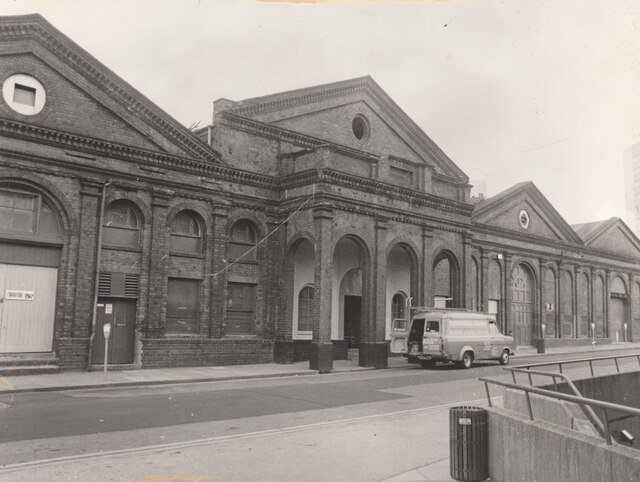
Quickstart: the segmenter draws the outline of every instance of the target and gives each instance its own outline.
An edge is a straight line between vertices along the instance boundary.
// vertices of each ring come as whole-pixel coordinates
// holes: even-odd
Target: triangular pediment
[[[640,241],[626,224],[620,218],[610,218],[609,220],[575,225],[574,228],[584,241],[587,246],[611,252],[622,255],[640,259]]]
[[[526,235],[530,235],[552,240],[582,244],[582,240],[578,236],[537,188],[530,182],[518,184],[503,192],[478,204],[474,210],[473,219],[475,223],[489,226]]]
[[[446,155],[378,85],[370,76],[235,102],[226,102],[224,107],[226,112],[333,143],[379,156],[389,156],[428,166],[436,173],[466,181],[467,177]],[[356,118],[364,119],[365,131],[362,136],[357,136],[353,126]]]
[[[0,18],[0,63],[4,72],[22,74],[37,79],[44,89],[46,100],[41,111],[35,115],[25,115],[15,111],[5,99],[1,99],[0,117],[18,123],[99,140],[172,155],[219,162],[219,156],[188,129],[180,124],[50,24],[39,15]]]

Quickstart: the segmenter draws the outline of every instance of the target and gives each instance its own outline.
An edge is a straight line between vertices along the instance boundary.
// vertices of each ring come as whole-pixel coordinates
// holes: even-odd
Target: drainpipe
[[[89,351],[88,366],[90,367],[92,363],[92,357],[96,330],[95,329],[97,314],[98,287],[100,270],[103,226],[106,192],[107,187],[111,184],[111,180],[102,185],[101,200],[99,218],[98,230],[97,249],[95,267],[95,279],[92,318],[91,332],[89,342]]]

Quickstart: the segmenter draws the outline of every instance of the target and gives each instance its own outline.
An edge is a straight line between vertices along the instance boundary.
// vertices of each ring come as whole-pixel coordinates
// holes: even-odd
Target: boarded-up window
[[[248,220],[244,219],[236,222],[231,229],[228,253],[230,259],[240,259],[246,261],[255,261],[257,258],[257,251],[256,247],[257,237],[257,231],[253,223]]]
[[[544,291],[544,312],[545,334],[551,336],[555,336],[556,306],[557,308],[556,293],[556,277],[555,272],[548,267],[545,272]]]
[[[439,298],[451,298],[451,280],[450,263],[447,258],[443,258],[437,262],[434,268],[434,295]]]
[[[180,211],[174,218],[171,223],[170,248],[171,252],[197,254],[202,252],[202,231],[200,223],[196,215],[189,211]]]
[[[130,247],[137,248],[139,245],[139,239],[140,221],[136,209],[133,204],[125,200],[119,200],[111,203],[105,211],[103,234],[103,243],[107,245]]]
[[[228,283],[227,308],[227,322],[226,333],[232,335],[236,335],[255,334],[255,329],[254,315],[255,313],[255,297],[256,285],[239,283]]]
[[[298,299],[298,331],[312,331],[313,327],[313,310],[315,298],[315,292],[314,288],[310,286],[306,286],[300,291]]]
[[[168,282],[167,297],[167,306],[165,330],[166,334],[198,334],[200,306],[200,280],[169,278]]]

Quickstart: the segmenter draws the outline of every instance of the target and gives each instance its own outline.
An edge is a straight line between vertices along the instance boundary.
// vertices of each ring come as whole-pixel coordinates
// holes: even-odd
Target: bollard
[[[486,410],[478,407],[463,407],[450,407],[450,474],[453,479],[466,482],[487,480],[488,476],[488,414]]]

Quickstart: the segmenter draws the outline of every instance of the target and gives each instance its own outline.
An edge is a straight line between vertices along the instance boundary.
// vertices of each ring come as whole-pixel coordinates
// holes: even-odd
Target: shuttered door
[[[625,299],[615,297],[611,297],[609,303],[609,337],[614,341],[625,341],[624,326],[624,315],[625,311],[624,307]]]
[[[0,353],[41,352],[47,352],[52,350],[52,346],[57,278],[57,268],[12,265],[8,264],[0,264],[0,320]]]

